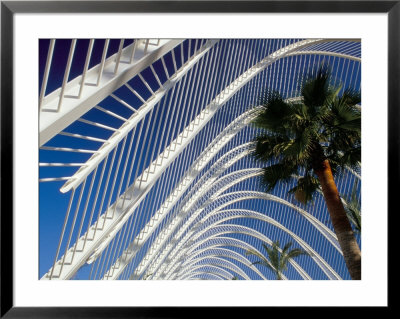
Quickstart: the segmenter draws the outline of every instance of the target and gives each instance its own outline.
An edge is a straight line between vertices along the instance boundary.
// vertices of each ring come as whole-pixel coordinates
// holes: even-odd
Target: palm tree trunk
[[[356,240],[354,234],[340,198],[333,176],[330,165],[328,160],[325,159],[321,164],[317,170],[314,170],[318,177],[331,219],[333,227],[338,239],[339,244],[343,253],[344,258],[351,277],[354,280],[361,280],[361,252]]]

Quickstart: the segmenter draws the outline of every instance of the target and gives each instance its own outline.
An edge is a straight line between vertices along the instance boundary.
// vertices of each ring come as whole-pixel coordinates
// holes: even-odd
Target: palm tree
[[[340,87],[333,88],[329,85],[330,71],[325,65],[317,70],[315,77],[310,75],[306,77],[301,88],[301,99],[284,100],[277,92],[268,93],[264,99],[262,109],[254,121],[255,126],[263,130],[262,134],[255,139],[254,143],[253,156],[268,166],[263,169],[262,184],[266,186],[266,191],[270,191],[280,182],[287,182],[294,176],[298,176],[303,173],[296,186],[289,191],[295,194],[295,198],[305,203],[312,200],[312,195],[317,189],[321,188],[348,270],[352,279],[361,279],[361,253],[339,195],[333,176],[342,168],[348,166],[353,168],[360,164],[361,156],[361,112],[358,106],[361,100],[360,93],[349,89],[339,96]]]
[[[293,242],[288,242],[280,253],[280,244],[278,240],[272,243],[272,248],[268,247],[265,243],[261,244],[267,253],[268,259],[263,255],[256,250],[250,249],[246,251],[246,255],[254,255],[260,259],[251,264],[260,264],[267,267],[275,273],[277,280],[282,280],[282,274],[287,268],[287,264],[289,261],[291,259],[301,255],[309,255],[307,252],[301,249],[297,248],[289,250]]]
[[[350,222],[353,226],[356,233],[361,234],[361,206],[359,202],[357,197],[357,193],[358,181],[356,181],[353,186],[350,196],[344,196],[345,205],[345,209]]]

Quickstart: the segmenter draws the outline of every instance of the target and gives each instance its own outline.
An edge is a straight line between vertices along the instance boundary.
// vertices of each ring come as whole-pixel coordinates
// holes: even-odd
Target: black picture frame
[[[32,308],[14,307],[13,270],[13,131],[13,21],[15,13],[111,13],[144,12],[179,13],[201,12],[212,13],[235,12],[326,13],[388,13],[388,19],[388,173],[388,210],[394,212],[398,210],[395,199],[397,195],[397,185],[399,181],[399,158],[400,128],[398,124],[400,109],[400,81],[399,77],[400,65],[400,0],[392,1],[287,1],[283,0],[267,1],[166,1],[1,1],[1,167],[1,217],[1,275],[0,279],[1,291],[0,318],[11,318],[148,318],[167,318],[188,317],[210,313],[209,308],[194,309],[190,307],[180,308],[175,307],[163,308],[127,307],[68,307],[50,308],[36,307]],[[212,309],[214,315],[226,317],[226,310],[222,307]],[[249,308],[234,309],[235,315],[249,316]],[[291,307],[290,310],[298,315],[307,314],[308,309]],[[380,309],[389,310],[391,302],[389,297],[388,306]],[[333,313],[341,310],[336,308],[329,311]],[[392,242],[388,239],[388,245]]]

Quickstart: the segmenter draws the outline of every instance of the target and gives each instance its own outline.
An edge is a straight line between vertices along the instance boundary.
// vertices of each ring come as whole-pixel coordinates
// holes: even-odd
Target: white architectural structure
[[[54,40],[42,41],[40,45],[46,56],[41,65],[40,114],[40,152],[41,250],[46,252],[40,263],[42,280],[71,279],[121,280],[128,279],[229,279],[275,279],[271,271],[252,264],[254,258],[245,254],[248,249],[261,250],[261,243],[288,242],[311,253],[291,261],[284,279],[349,279],[340,248],[330,222],[322,196],[317,195],[313,204],[305,206],[286,193],[290,186],[282,184],[270,194],[263,193],[259,185],[260,165],[249,156],[249,148],[256,132],[249,122],[256,116],[261,95],[266,89],[279,91],[286,98],[297,98],[302,75],[324,62],[332,66],[332,83],[340,83],[345,87],[360,88],[361,43],[354,39],[233,39],[229,40],[197,39],[85,40]],[[340,192],[347,195],[360,177],[360,172],[345,170],[336,181]],[[57,71],[59,52],[63,47],[66,51],[63,72]],[[58,75],[61,85],[50,93],[48,85]],[[55,228],[60,234],[56,243],[51,237]]]

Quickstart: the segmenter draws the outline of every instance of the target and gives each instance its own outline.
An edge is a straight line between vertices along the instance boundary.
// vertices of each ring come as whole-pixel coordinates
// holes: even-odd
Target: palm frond
[[[263,255],[257,251],[253,249],[250,249],[245,252],[246,256],[252,255],[257,257],[263,260],[266,258]]]
[[[343,96],[337,99],[331,104],[331,108],[332,116],[331,121],[324,124],[329,125],[334,127],[357,132],[360,133],[361,131],[361,111],[356,105],[352,104],[348,104],[347,102],[356,99],[355,97],[351,97],[342,95]]]
[[[278,239],[272,243],[271,247],[263,242],[262,245],[264,249],[265,249],[268,257],[260,255],[259,253],[254,253],[255,251],[251,249],[246,252],[246,254],[251,254],[255,255],[260,258],[252,264],[260,264],[265,266],[269,269],[273,271],[278,279],[282,279],[282,274],[287,268],[287,264],[289,260],[296,257],[300,255],[309,255],[306,251],[298,248],[291,250],[292,242],[287,242],[281,252],[280,248],[280,244]]]
[[[267,191],[271,191],[275,187],[278,182],[282,181],[284,182],[290,179],[292,175],[297,174],[298,169],[297,166],[293,166],[288,163],[281,162],[276,164],[271,165],[262,169],[263,173],[261,180],[262,185],[264,185]]]
[[[287,242],[283,249],[281,254],[284,255],[285,255],[292,245],[292,242]]]
[[[341,98],[347,105],[356,106],[361,103],[361,94],[360,92],[355,90],[352,88],[347,88],[342,95]]]
[[[289,190],[289,193],[291,193],[295,195],[296,200],[304,204],[306,204],[310,201],[312,201],[314,193],[320,188],[320,185],[318,179],[313,176],[307,174],[303,177],[299,178],[296,186]]]
[[[285,133],[288,123],[281,119],[290,117],[292,110],[290,104],[286,103],[283,99],[278,92],[268,92],[263,99],[263,107],[261,111],[258,115],[252,122],[255,127],[270,131],[276,133]]]
[[[272,158],[277,156],[275,149],[276,145],[279,145],[288,141],[288,139],[282,136],[272,135],[262,134],[264,135],[257,136],[253,141],[253,146],[250,153],[255,159],[263,161],[268,161]]]
[[[310,255],[307,252],[299,248],[298,248],[291,250],[287,255],[286,254],[287,258],[293,258],[303,255]]]
[[[359,146],[346,150],[340,158],[340,163],[341,167],[343,167],[348,166],[352,168],[356,168],[360,167],[361,159],[361,146]]]
[[[310,114],[317,114],[317,107],[324,105],[325,101],[326,101],[330,94],[329,87],[329,81],[331,74],[329,68],[325,65],[321,65],[317,71],[315,76],[311,73],[306,76],[301,89],[301,93],[303,98],[304,103],[309,109]]]

